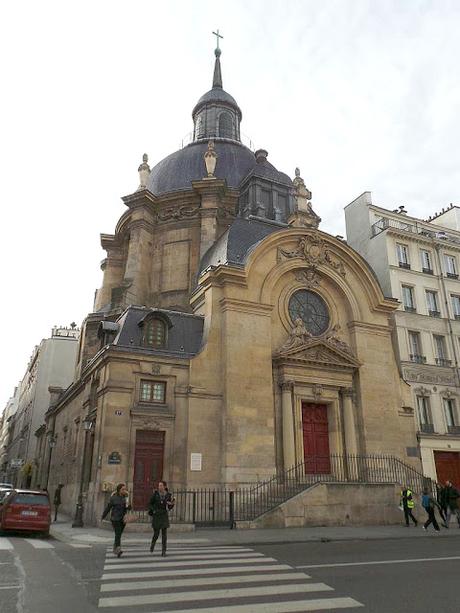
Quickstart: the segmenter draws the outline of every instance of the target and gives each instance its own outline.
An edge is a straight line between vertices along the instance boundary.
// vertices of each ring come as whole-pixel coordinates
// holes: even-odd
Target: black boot
[[[152,539],[150,547],[150,552],[153,553],[155,546],[155,541]]]
[[[166,557],[166,549],[162,549],[161,557],[162,555],[162,557]]]

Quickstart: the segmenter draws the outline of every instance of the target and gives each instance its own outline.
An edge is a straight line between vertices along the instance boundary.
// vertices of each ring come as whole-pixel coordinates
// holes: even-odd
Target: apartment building
[[[409,215],[402,206],[391,210],[373,204],[370,192],[365,192],[345,208],[347,242],[372,266],[386,296],[397,298],[401,303],[394,315],[394,346],[402,377],[411,388],[412,406],[405,409],[413,412],[416,423],[421,457],[424,470],[427,475],[440,481],[450,479],[460,486],[460,379],[459,372],[460,338],[460,208],[453,205],[426,220]]]

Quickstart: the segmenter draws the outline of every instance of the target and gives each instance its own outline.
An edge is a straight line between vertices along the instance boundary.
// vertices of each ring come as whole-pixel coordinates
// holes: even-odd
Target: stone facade
[[[345,208],[348,244],[359,252],[374,269],[385,293],[396,297],[401,301],[394,315],[394,342],[401,375],[410,388],[410,399],[405,409],[408,414],[413,413],[418,434],[419,448],[425,474],[436,480],[443,481],[448,478],[460,485],[460,384],[459,363],[460,341],[460,281],[458,277],[460,252],[460,225],[458,225],[458,207],[453,207],[429,220],[422,220],[407,214],[403,209],[391,211],[372,204],[371,196],[367,191]]]
[[[212,143],[195,142],[149,169],[145,155],[140,168],[140,188],[123,199],[128,208],[111,235],[101,235],[105,252],[103,285],[97,292],[94,312],[88,315],[82,328],[75,380],[60,396],[56,395],[48,411],[45,435],[57,441],[50,465],[50,489],[63,482],[63,509],[71,513],[80,494],[84,497],[86,520],[97,522],[105,501],[117,482],[126,482],[133,494],[135,508],[143,509],[143,489],[148,491],[159,476],[168,480],[172,488],[241,487],[282,472],[306,460],[308,439],[305,415],[321,414],[323,432],[312,442],[323,445],[321,455],[389,453],[419,468],[420,460],[407,452],[417,446],[413,416],[406,411],[408,387],[401,378],[394,355],[391,320],[398,303],[385,297],[375,276],[363,258],[346,243],[319,230],[320,217],[311,209],[311,195],[297,169],[293,181],[268,162],[266,151],[251,152],[239,142],[239,123],[233,139],[216,137]],[[214,110],[207,116],[211,122],[219,116],[216,107],[239,109],[232,97],[222,90],[219,83],[198,102]],[[202,123],[200,131],[215,129]]]
[[[74,376],[79,333],[78,327],[54,327],[49,338],[43,339],[39,345],[35,347],[24,376],[17,389],[17,407],[9,422],[9,434],[6,452],[6,472],[9,480],[18,487],[45,487],[46,483],[42,481],[42,472],[43,446],[35,434],[41,428],[50,400],[49,386],[57,386],[64,390],[71,382]]]

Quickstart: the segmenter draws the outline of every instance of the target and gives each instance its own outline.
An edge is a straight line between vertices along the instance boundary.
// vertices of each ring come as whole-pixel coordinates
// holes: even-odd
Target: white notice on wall
[[[191,463],[190,467],[191,471],[201,471],[202,469],[202,454],[200,453],[191,453]]]

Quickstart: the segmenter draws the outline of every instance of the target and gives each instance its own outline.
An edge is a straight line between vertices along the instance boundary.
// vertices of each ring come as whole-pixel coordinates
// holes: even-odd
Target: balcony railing
[[[449,359],[437,357],[436,356],[435,361],[438,366],[449,367],[450,367],[452,363],[453,362]]]
[[[457,314],[457,312],[454,316],[456,320],[460,320],[460,314]]]
[[[387,217],[382,217],[371,226],[371,232],[373,237],[390,228],[412,234],[416,234],[424,236],[428,238],[446,241],[450,241],[459,244],[460,242],[460,235],[449,233],[443,230],[433,231],[421,223],[417,222],[407,222],[402,219],[395,219]]]
[[[448,426],[448,432],[449,434],[460,435],[460,426],[456,425],[450,425],[452,426]]]
[[[447,278],[454,279],[458,279],[459,277],[460,276],[456,273],[447,272],[446,274]]]
[[[428,312],[430,317],[434,317],[438,318],[442,315],[441,314],[438,310],[429,310]]]
[[[420,432],[425,433],[434,433],[434,425],[432,424],[421,424],[420,427]]]
[[[418,354],[410,354],[410,361],[416,363],[421,364],[425,364],[426,362],[426,356],[425,356]]]
[[[423,267],[422,270],[423,273],[432,275],[434,274],[433,269],[429,268],[427,268]]]
[[[407,312],[412,313],[416,313],[416,307],[412,306],[404,305],[404,310]]]
[[[410,263],[406,262],[399,261],[398,263],[400,268],[407,269],[411,269],[411,267]]]

